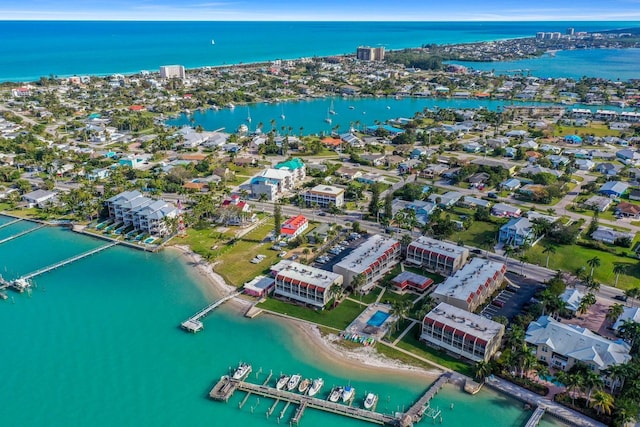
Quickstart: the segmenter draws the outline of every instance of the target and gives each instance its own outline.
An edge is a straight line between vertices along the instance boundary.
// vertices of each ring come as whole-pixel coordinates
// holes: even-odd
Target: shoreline
[[[346,372],[355,370],[364,375],[371,374],[378,376],[389,374],[398,375],[407,379],[435,381],[443,372],[439,369],[427,370],[389,358],[377,352],[376,347],[364,347],[353,349],[347,349],[338,345],[339,337],[334,334],[323,336],[316,325],[300,320],[286,318],[266,312],[264,314],[275,320],[286,329],[296,343],[300,347],[312,357],[318,358],[323,364],[336,366]],[[189,267],[204,279],[205,293],[218,298],[237,289],[233,286],[227,284],[221,276],[214,271],[212,265],[185,245],[174,245],[165,248],[178,252]],[[239,298],[235,298],[228,302],[233,308],[234,314],[243,316],[246,309],[253,305],[250,301]]]

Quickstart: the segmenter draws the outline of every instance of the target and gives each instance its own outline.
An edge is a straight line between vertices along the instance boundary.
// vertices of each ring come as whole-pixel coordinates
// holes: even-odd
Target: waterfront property
[[[408,271],[403,271],[391,280],[391,282],[394,286],[397,291],[404,291],[408,288],[419,292],[423,292],[429,288],[434,282],[433,279]]]
[[[32,192],[27,193],[22,196],[22,200],[26,202],[29,207],[36,207],[36,206],[40,208],[44,207],[48,204],[54,203],[57,197],[58,192],[54,191],[49,191],[40,189]]]
[[[389,331],[390,327],[397,319],[396,317],[391,315],[391,305],[375,303],[368,307],[353,320],[350,325],[346,328],[344,333],[346,337],[355,335],[361,338],[372,338],[379,341]]]
[[[499,347],[505,329],[504,325],[481,316],[443,302],[427,313],[422,322],[422,328],[420,339],[429,345],[446,351],[473,361],[488,361]]]
[[[462,267],[466,263],[469,256],[469,250],[464,247],[444,242],[426,236],[422,236],[407,246],[406,262],[420,266],[426,270],[445,275],[450,275],[454,273]]]
[[[256,297],[261,298],[272,292],[275,286],[275,280],[271,277],[267,277],[260,275],[250,281],[244,284],[243,288],[246,295],[252,296]]]
[[[277,272],[275,276],[275,284],[274,295],[284,297],[305,304],[319,308],[323,308],[328,303],[331,298],[330,288],[334,285],[342,286],[343,282],[343,277],[339,274],[334,273],[294,262],[290,262],[287,266]]]
[[[109,216],[115,223],[127,226],[148,234],[158,236],[162,236],[168,234],[169,230],[165,220],[171,218],[178,216],[178,209],[171,204],[163,200],[157,200],[144,196],[136,190],[121,193],[110,198],[105,203],[109,212]]]
[[[578,362],[588,365],[590,369],[598,373],[611,366],[626,363],[631,360],[629,344],[620,339],[613,341],[596,334],[586,328],[575,325],[565,324],[557,321],[549,316],[541,316],[538,320],[531,323],[526,332],[525,341],[535,348],[536,358],[553,368],[567,371]]]
[[[303,195],[304,200],[307,206],[312,206],[316,204],[322,208],[326,208],[332,205],[339,207],[343,206],[344,202],[344,189],[337,187],[320,184],[306,191]]]
[[[370,291],[378,280],[394,268],[401,257],[400,242],[394,239],[377,235],[373,235],[364,242],[333,267],[333,272],[340,274],[344,277],[344,283],[345,287],[351,286],[353,280],[357,275],[362,274],[364,278],[364,282],[358,287],[357,291],[366,293]]]
[[[503,280],[506,267],[503,263],[487,260],[480,258],[473,258],[471,262],[456,272],[453,276],[449,277],[434,290],[432,297],[438,302],[445,302],[458,308],[472,312],[486,300],[499,287]]]

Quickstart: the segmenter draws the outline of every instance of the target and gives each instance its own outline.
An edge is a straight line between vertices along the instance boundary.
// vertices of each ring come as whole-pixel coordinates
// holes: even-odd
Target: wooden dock
[[[233,395],[236,390],[252,395],[273,399],[274,403],[266,412],[267,416],[271,415],[280,401],[286,402],[286,410],[291,404],[298,405],[290,423],[298,425],[306,409],[310,408],[380,425],[389,425],[401,427],[408,427],[419,421],[425,414],[434,419],[438,417],[442,418],[439,410],[430,409],[429,402],[442,386],[450,380],[449,374],[443,374],[407,412],[393,415],[381,413],[340,403],[336,403],[302,394],[284,390],[280,390],[267,385],[267,380],[261,385],[232,379],[228,376],[223,376],[214,386],[208,394],[211,399],[227,402]],[[282,410],[279,415],[279,420],[283,418],[286,411]]]
[[[23,231],[12,236],[10,236],[1,240],[0,239],[0,244],[3,244],[10,241],[40,229],[47,226],[46,224],[41,224],[37,226],[27,230]]]
[[[20,218],[17,218],[19,219],[13,219],[13,220],[6,223],[0,225],[0,228],[3,228],[11,225],[21,221],[24,219]]]
[[[185,321],[181,323],[181,328],[189,332],[193,332],[194,333],[198,332],[204,328],[204,323],[200,320],[212,311],[220,306],[226,302],[240,295],[243,292],[240,290],[232,293],[214,302],[197,313]]]
[[[49,266],[45,267],[23,276],[19,279],[29,280],[32,278],[69,264],[84,258],[95,254],[110,248],[120,243],[118,242],[113,242],[97,248],[81,254],[77,255],[62,261]]]
[[[541,406],[537,406],[536,409],[531,416],[528,421],[525,427],[536,427],[539,423],[546,410],[545,408]]]

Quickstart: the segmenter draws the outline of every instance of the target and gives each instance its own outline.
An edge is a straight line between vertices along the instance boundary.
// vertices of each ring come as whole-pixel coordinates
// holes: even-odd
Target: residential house
[[[559,155],[550,155],[546,158],[552,163],[553,167],[557,169],[566,165],[570,163],[570,159],[567,157]]]
[[[615,240],[627,238],[632,241],[636,233],[630,233],[618,231],[606,226],[599,226],[591,235],[591,239],[599,241],[609,244],[613,244],[617,241]]]
[[[467,181],[473,186],[479,186],[485,183],[489,180],[490,176],[488,173],[482,172],[478,172],[469,177]]]
[[[469,196],[464,196],[459,200],[458,205],[465,207],[481,207],[488,208],[491,206],[491,202],[486,200],[475,197]]]
[[[335,174],[339,177],[343,179],[350,180],[354,180],[362,176],[364,174],[359,169],[343,166],[336,170]]]
[[[29,208],[35,207],[42,208],[47,206],[56,202],[58,193],[57,191],[51,191],[39,189],[32,192],[27,193],[22,196],[22,200],[26,202]]]
[[[612,366],[626,363],[631,360],[629,344],[620,339],[614,341],[596,334],[589,330],[580,326],[567,324],[559,322],[549,316],[543,316],[531,323],[526,332],[525,341],[534,348],[537,359],[545,363],[551,368],[567,371],[577,363],[580,362],[587,365],[589,369],[598,373]]]
[[[520,208],[509,205],[502,203],[498,203],[493,206],[491,211],[492,215],[502,217],[514,217],[512,218],[519,217],[522,213]]]
[[[559,295],[560,300],[565,303],[565,309],[569,311],[575,315],[579,308],[581,300],[584,296],[584,294],[576,289],[567,288],[563,293]]]
[[[593,196],[583,202],[583,205],[590,208],[595,209],[601,212],[606,211],[610,206],[612,202],[611,198],[602,196]]]
[[[620,215],[625,217],[640,218],[640,206],[631,203],[625,202],[621,202],[616,206],[615,211],[616,215]]]
[[[505,224],[500,227],[499,232],[498,241],[506,246],[511,246],[518,247],[524,244],[530,244],[535,238],[533,225],[528,218],[512,218]]]
[[[511,178],[500,184],[501,188],[507,191],[512,191],[516,190],[521,187],[521,181],[515,178]]]
[[[238,195],[234,194],[229,199],[225,199],[218,210],[218,222],[228,225],[245,225],[256,221],[257,219],[255,214],[251,213],[251,206],[245,201],[241,200]]]
[[[432,202],[437,204],[442,207],[450,207],[455,205],[460,199],[463,196],[462,193],[454,191],[450,191],[444,194],[432,194],[428,196],[428,200]]]
[[[597,165],[595,169],[598,172],[610,177],[613,176],[617,176],[620,171],[622,170],[623,166],[618,164],[608,163],[610,162],[605,162]]]
[[[626,322],[632,321],[640,324],[640,307],[625,307],[623,312],[618,318],[614,324],[612,328],[616,331]]]
[[[640,201],[640,189],[632,189],[629,193],[629,199],[632,200],[636,201]]]
[[[587,171],[592,169],[595,167],[595,163],[593,161],[586,159],[576,159],[574,162],[575,167],[580,170],[587,170]]]
[[[619,181],[609,181],[602,185],[599,191],[599,193],[606,195],[610,197],[620,197],[626,192],[629,187],[627,183]]]

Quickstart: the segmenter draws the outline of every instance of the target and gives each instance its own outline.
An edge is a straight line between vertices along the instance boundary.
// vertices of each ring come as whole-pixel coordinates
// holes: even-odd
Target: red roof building
[[[293,239],[304,232],[309,226],[307,218],[302,215],[299,215],[294,217],[290,218],[282,225],[281,230],[281,235],[287,238]]]

